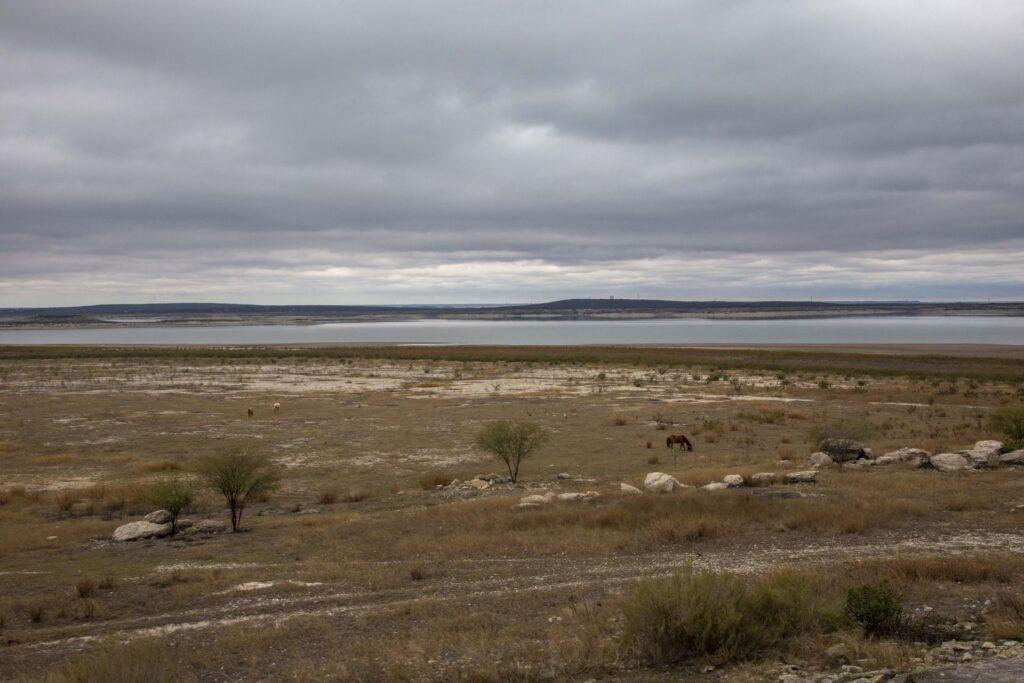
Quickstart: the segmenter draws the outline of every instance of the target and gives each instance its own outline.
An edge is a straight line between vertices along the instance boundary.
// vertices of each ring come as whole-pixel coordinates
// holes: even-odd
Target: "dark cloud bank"
[[[707,299],[825,298],[1024,299],[1024,4],[1017,2],[754,2],[286,2],[59,2],[6,0],[0,14],[0,306],[118,301],[227,300],[270,303],[495,302],[607,295]]]

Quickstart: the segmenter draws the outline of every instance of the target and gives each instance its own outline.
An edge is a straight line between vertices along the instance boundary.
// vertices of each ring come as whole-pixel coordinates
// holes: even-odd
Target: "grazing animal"
[[[666,446],[671,449],[675,444],[679,444],[681,450],[693,451],[693,445],[685,435],[681,434],[676,435],[669,435],[666,439]]]
[[[255,412],[253,408],[248,406],[247,410],[247,414],[250,418],[254,416]]]
[[[281,405],[278,401],[273,404],[273,409],[275,413],[280,411]]]

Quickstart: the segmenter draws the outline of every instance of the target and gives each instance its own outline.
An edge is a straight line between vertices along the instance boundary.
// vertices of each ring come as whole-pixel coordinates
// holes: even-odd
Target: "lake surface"
[[[1024,318],[974,316],[952,317],[880,317],[783,320],[725,320],[683,319],[602,321],[464,321],[430,320],[394,322],[335,323],[311,325],[151,326],[128,328],[65,328],[0,331],[0,344],[91,344],[110,345],[143,344],[186,345],[227,344],[291,344],[337,342],[366,342],[432,344],[580,345],[585,344],[757,344],[904,343],[1024,344]]]

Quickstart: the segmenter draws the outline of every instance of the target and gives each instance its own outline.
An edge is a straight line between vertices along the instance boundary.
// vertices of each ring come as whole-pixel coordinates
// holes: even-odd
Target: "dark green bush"
[[[846,602],[846,613],[849,619],[862,627],[868,636],[881,636],[893,634],[898,630],[902,622],[902,607],[896,592],[885,582],[874,584],[868,584],[848,590]]]

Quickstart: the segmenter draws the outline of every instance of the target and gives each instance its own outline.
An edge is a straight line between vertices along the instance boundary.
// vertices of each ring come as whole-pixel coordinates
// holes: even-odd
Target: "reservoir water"
[[[1024,317],[949,316],[761,320],[709,320],[705,319],[501,321],[425,320],[394,322],[355,322],[301,325],[160,326],[156,324],[133,327],[88,328],[56,328],[0,330],[0,344],[86,344],[109,345],[152,344],[166,345],[356,343],[558,345],[609,344],[824,344],[887,343],[1024,344]]]

